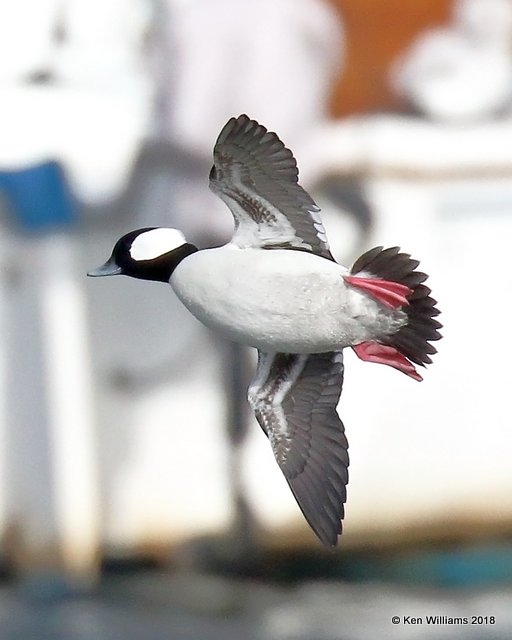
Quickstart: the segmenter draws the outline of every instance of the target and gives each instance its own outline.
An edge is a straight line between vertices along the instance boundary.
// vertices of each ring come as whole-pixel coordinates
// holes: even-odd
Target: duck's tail
[[[416,370],[413,363],[423,366],[432,362],[431,356],[438,350],[430,343],[441,338],[439,331],[442,325],[435,317],[440,313],[436,306],[437,302],[430,296],[431,290],[424,283],[428,276],[416,270],[419,265],[419,261],[412,259],[409,254],[401,253],[399,247],[384,249],[380,246],[363,254],[354,264],[349,275],[344,278],[349,283],[364,290],[389,308],[399,308],[407,314],[408,320],[398,331],[377,341],[370,341],[354,346],[355,353],[364,360],[387,364],[400,370],[417,380],[422,379]]]

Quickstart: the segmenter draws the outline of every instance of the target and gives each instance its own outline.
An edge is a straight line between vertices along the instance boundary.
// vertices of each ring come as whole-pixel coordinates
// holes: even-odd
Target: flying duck
[[[427,275],[417,270],[419,262],[397,248],[375,247],[360,257],[349,270],[336,262],[331,253],[317,205],[298,183],[298,168],[292,153],[275,134],[245,115],[229,119],[214,145],[214,163],[209,176],[209,187],[226,203],[234,216],[235,230],[230,243],[218,248],[199,250],[176,229],[150,227],[132,231],[118,240],[107,263],[87,274],[95,277],[122,274],[132,277],[169,283],[183,304],[207,326],[222,333],[226,338],[258,349],[258,366],[247,397],[258,421],[269,440],[276,459],[307,522],[324,545],[335,546],[342,531],[349,463],[347,438],[337,411],[344,376],[343,349],[350,346],[362,360],[389,365],[418,381],[422,379],[415,366],[429,364],[436,349],[430,343],[440,338],[437,307],[425,282]]]

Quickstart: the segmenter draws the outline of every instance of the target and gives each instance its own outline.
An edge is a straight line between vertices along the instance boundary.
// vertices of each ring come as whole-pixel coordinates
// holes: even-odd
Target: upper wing
[[[235,219],[235,231],[232,242],[242,248],[255,247],[268,249],[277,248],[293,248],[308,251],[332,260],[324,228],[319,213],[319,209],[307,192],[298,183],[298,169],[294,157],[275,134],[245,115],[231,118],[221,131],[214,148],[214,164],[210,173],[209,186],[229,207]]]
[[[336,412],[343,380],[343,359],[340,351],[308,355],[279,353],[275,354],[258,353],[258,369],[249,389],[249,401],[261,426],[269,438],[276,459],[307,521],[324,544],[334,546],[342,530],[341,521],[344,516],[349,459],[347,450],[348,446],[343,425]]]

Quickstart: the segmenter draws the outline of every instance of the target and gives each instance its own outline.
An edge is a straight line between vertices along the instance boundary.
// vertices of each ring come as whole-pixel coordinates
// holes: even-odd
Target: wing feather
[[[231,118],[222,130],[214,147],[214,163],[210,175],[210,188],[228,205],[235,219],[235,231],[232,242],[242,248],[253,247],[268,249],[284,248],[308,251],[332,260],[324,228],[319,213],[319,209],[307,192],[298,183],[298,168],[292,153],[275,134],[245,115]]]
[[[258,369],[249,391],[249,400],[259,422],[269,439],[276,459],[306,519],[316,534],[325,545],[334,546],[342,530],[341,521],[344,515],[348,477],[348,446],[343,425],[336,412],[343,381],[343,361],[341,352],[305,355],[280,353],[270,354],[259,352]]]

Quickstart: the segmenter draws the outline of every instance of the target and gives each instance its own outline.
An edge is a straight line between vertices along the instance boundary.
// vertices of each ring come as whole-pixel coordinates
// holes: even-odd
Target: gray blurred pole
[[[77,247],[69,234],[49,234],[35,238],[17,238],[8,269],[9,303],[6,310],[7,355],[8,359],[7,392],[7,478],[9,497],[7,508],[9,530],[8,553],[14,569],[27,584],[43,591],[90,586],[97,577],[99,553],[99,509],[91,379],[87,335],[85,299],[75,266]]]
[[[7,474],[8,470],[7,463],[8,454],[7,449],[7,392],[8,370],[6,341],[6,320],[8,305],[8,291],[6,273],[6,264],[7,244],[5,240],[5,234],[0,233],[0,541],[5,541],[7,533],[7,509],[8,491]],[[0,554],[3,561],[5,554],[5,549],[0,547]],[[0,199],[0,215],[2,215],[2,203]]]
[[[247,391],[252,375],[252,366],[249,348],[230,342],[224,342],[223,379],[226,401],[226,430],[229,448],[229,455],[228,460],[234,507],[234,517],[230,534],[232,544],[230,550],[232,558],[249,561],[256,548],[256,521],[248,501],[242,478],[241,461],[242,450],[246,442],[250,421],[249,407],[247,401]]]

